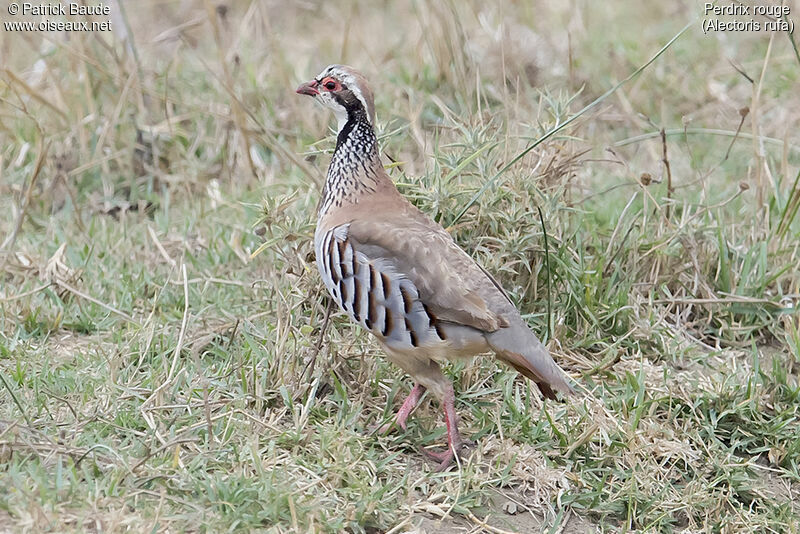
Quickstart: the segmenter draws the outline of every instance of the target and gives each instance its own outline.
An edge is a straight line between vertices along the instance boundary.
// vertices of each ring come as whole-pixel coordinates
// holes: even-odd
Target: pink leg
[[[441,401],[446,423],[448,440],[448,446],[447,450],[439,452],[430,451],[423,449],[424,453],[431,458],[439,462],[438,471],[444,471],[452,462],[455,456],[467,443],[461,437],[457,425],[457,416],[454,404],[454,390],[449,383],[445,394]]]
[[[381,434],[388,432],[395,424],[400,427],[405,431],[407,427],[407,419],[416,406],[425,391],[425,387],[417,383],[414,386],[406,398],[392,421],[380,427],[378,431]]]

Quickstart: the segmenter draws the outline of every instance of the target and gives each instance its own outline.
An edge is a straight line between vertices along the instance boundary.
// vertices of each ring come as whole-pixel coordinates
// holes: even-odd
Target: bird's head
[[[351,67],[342,65],[331,65],[326,68],[314,79],[299,86],[296,93],[310,96],[335,113],[340,131],[349,118],[363,112],[370,124],[374,125],[374,104],[372,92],[362,74]]]

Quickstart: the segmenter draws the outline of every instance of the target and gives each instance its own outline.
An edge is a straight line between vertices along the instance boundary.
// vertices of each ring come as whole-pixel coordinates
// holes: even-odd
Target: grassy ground
[[[211,531],[264,529],[273,532],[567,532],[624,531],[797,532],[800,527],[800,317],[796,312],[800,294],[800,57],[785,33],[701,33],[702,3],[586,2],[384,2],[298,3],[242,1],[225,4],[158,1],[111,3],[114,31],[103,34],[0,33],[0,223],[0,531]],[[385,162],[405,195],[451,230],[457,241],[499,278],[582,392],[565,403],[544,402],[530,384],[488,358],[451,366],[464,433],[478,444],[456,470],[436,475],[417,448],[445,442],[438,406],[426,397],[404,434],[376,437],[368,428],[388,416],[411,382],[386,362],[373,342],[336,313],[323,329],[327,301],[313,264],[311,240],[320,185],[334,141],[329,116],[294,94],[293,88],[333,61],[354,64],[373,80]],[[642,66],[690,21],[693,25],[642,73],[505,169],[524,149]],[[548,260],[538,206],[547,232]]]

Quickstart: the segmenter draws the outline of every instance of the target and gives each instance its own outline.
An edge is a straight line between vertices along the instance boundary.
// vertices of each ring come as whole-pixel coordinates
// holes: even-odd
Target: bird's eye
[[[332,90],[336,88],[336,83],[333,81],[329,81],[325,83],[325,86],[328,90]]]

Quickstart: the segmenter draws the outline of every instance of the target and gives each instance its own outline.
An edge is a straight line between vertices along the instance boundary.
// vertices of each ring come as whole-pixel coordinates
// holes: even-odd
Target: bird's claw
[[[426,457],[438,463],[437,472],[444,472],[451,466],[455,457],[454,451],[458,453],[460,459],[466,451],[475,447],[475,443],[467,440],[462,440],[454,446],[448,446],[445,450],[439,451],[433,451],[428,449],[422,448],[421,451]]]

